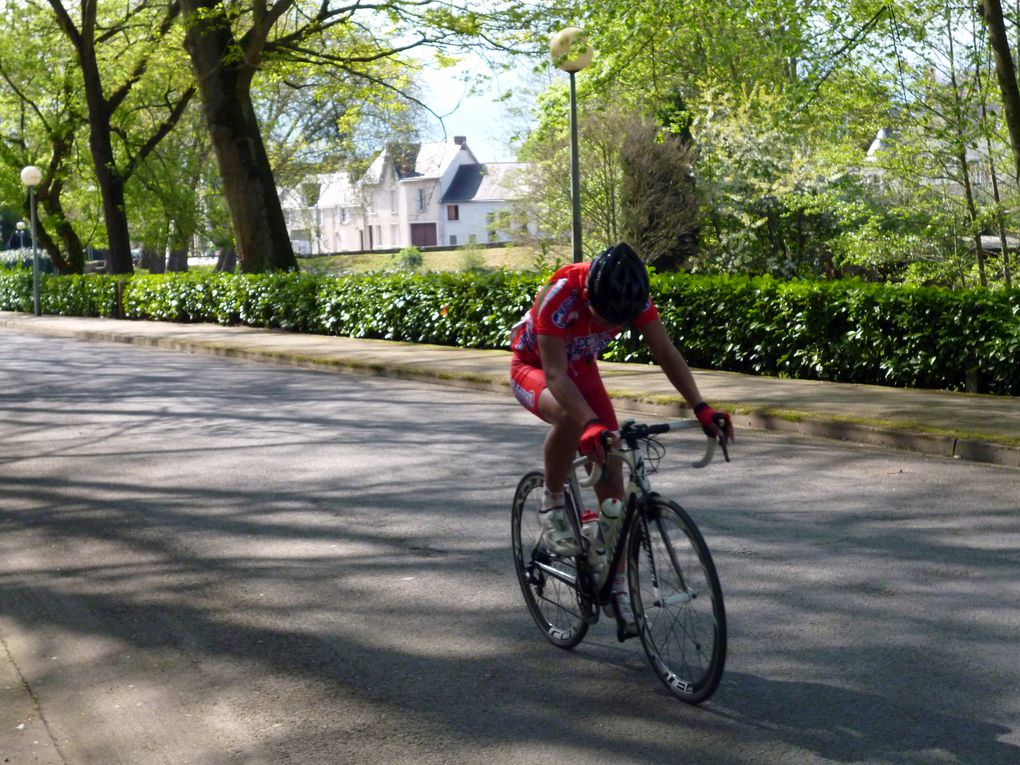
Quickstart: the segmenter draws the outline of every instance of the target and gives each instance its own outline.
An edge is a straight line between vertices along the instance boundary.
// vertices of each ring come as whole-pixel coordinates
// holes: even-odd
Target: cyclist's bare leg
[[[571,464],[577,451],[577,446],[582,430],[581,426],[574,422],[547,388],[540,393],[538,407],[540,415],[551,426],[544,443],[545,486],[553,492],[561,492],[568,478]]]
[[[544,463],[547,488],[558,490],[567,482],[571,466],[576,456],[578,443],[582,432],[582,426],[575,422],[547,388],[539,396],[539,412],[543,419],[551,425],[544,444]],[[621,461],[614,459],[603,466],[603,477],[594,488],[600,504],[609,498],[623,499],[623,474]],[[610,448],[619,448],[619,442],[616,438]]]

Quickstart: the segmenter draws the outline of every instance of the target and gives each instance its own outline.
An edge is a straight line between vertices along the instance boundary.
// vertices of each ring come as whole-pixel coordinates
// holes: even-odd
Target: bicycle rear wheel
[[[585,612],[576,584],[578,573],[574,559],[552,555],[539,547],[540,529],[538,514],[542,506],[544,478],[542,471],[534,471],[525,475],[518,485],[513,502],[511,528],[513,552],[516,572],[525,601],[534,620],[547,639],[558,647],[568,649],[580,643],[585,636],[589,625],[583,616]]]
[[[721,681],[726,655],[726,624],[721,586],[707,545],[690,516],[677,504],[658,496],[652,496],[634,526],[629,545],[628,573],[633,607],[644,649],[654,670],[667,689],[685,702],[696,704],[710,697]]]

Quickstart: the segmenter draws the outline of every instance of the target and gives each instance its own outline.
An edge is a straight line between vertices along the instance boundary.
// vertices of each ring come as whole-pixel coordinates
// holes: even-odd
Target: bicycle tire
[[[575,560],[547,554],[539,545],[540,533],[538,513],[541,508],[544,477],[542,471],[532,471],[525,475],[519,483],[513,501],[511,524],[512,547],[516,572],[523,596],[532,617],[548,641],[557,647],[568,649],[575,647],[585,638],[589,625],[583,615],[585,611],[578,589],[563,579],[575,580],[578,575]],[[556,571],[563,577],[557,578]]]
[[[693,520],[678,504],[652,494],[634,525],[629,545],[628,574],[633,609],[644,649],[656,675],[673,695],[690,704],[697,704],[709,698],[717,689],[724,670],[727,640],[725,612],[721,587],[709,549]]]

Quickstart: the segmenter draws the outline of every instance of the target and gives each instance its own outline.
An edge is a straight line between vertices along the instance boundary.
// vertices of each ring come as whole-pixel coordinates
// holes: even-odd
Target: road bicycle
[[[580,643],[605,606],[610,605],[613,573],[625,554],[631,602],[641,642],[653,670],[669,691],[685,702],[698,704],[711,696],[721,680],[726,656],[726,622],[722,591],[710,551],[694,521],[681,506],[651,490],[648,476],[655,472],[666,448],[654,437],[672,431],[702,427],[697,421],[687,420],[657,424],[638,424],[628,419],[619,430],[620,448],[608,451],[607,458],[622,460],[628,478],[623,511],[616,528],[607,529],[606,564],[594,571],[588,557],[588,541],[581,532],[580,516],[584,508],[583,488],[592,488],[600,478],[600,466],[583,457],[575,461],[565,491],[565,512],[581,554],[565,558],[545,550],[540,544],[539,511],[542,507],[543,471],[529,471],[519,482],[513,501],[511,531],[516,573],[530,613],[548,641],[560,648],[571,649]],[[690,464],[700,469],[710,463],[719,444],[728,463],[729,457],[724,440],[709,437],[704,457]]]

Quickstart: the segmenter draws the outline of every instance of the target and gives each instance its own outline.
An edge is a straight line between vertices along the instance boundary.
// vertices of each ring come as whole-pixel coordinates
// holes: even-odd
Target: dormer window
[[[418,211],[421,212],[426,210],[428,206],[428,195],[426,189],[420,188],[418,191]]]

